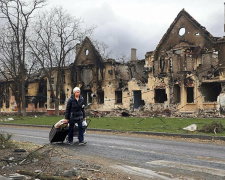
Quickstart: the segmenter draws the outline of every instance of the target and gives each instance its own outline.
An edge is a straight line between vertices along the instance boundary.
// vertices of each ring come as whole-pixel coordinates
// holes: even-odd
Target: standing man
[[[66,111],[65,114],[65,118],[69,123],[69,131],[68,136],[69,144],[72,145],[73,145],[74,127],[76,122],[78,125],[78,135],[79,145],[84,145],[87,143],[85,142],[84,141],[84,133],[85,129],[82,126],[82,122],[85,121],[84,99],[81,95],[80,97],[80,89],[79,87],[75,87],[73,90],[73,93],[75,94],[72,94],[67,103]]]

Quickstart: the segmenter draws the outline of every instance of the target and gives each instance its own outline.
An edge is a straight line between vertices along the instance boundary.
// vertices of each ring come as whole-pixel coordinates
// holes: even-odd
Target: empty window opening
[[[182,52],[182,50],[180,49],[176,50],[175,51],[174,49],[173,54],[180,55]]]
[[[87,56],[89,54],[89,50],[87,49],[86,48],[85,55]]]
[[[88,105],[93,103],[92,92],[91,90],[81,90],[81,95],[84,99],[85,105]]]
[[[99,91],[97,92],[98,102],[100,104],[104,104],[104,91]]]
[[[46,91],[46,86],[47,82],[43,77],[41,80],[40,78],[39,84],[38,93],[42,93],[47,96]]]
[[[6,101],[6,108],[9,108],[9,101]]]
[[[24,88],[26,95],[28,92],[28,82],[26,82],[25,85],[25,90]],[[9,90],[7,86],[7,90],[6,88],[7,92],[7,94],[9,94]]]
[[[204,98],[204,101],[207,102],[213,102],[217,101],[217,97],[221,92],[221,84],[216,82],[214,83],[202,83],[200,87],[200,90]]]
[[[50,102],[54,103],[55,102],[54,95],[52,93],[50,96]]]
[[[39,101],[39,108],[41,108],[45,107],[45,104],[47,100],[45,96],[40,96],[38,97]]]
[[[194,70],[194,62],[191,56],[190,58],[189,55],[186,55],[186,65],[187,69],[185,70],[190,71]]]
[[[8,95],[10,91],[9,90],[9,85],[7,85],[6,88],[6,92]],[[27,84],[27,86],[28,86],[28,85]],[[27,87],[26,86],[26,88],[27,88]]]
[[[179,33],[180,36],[183,36],[185,34],[186,30],[185,28],[180,28]]]
[[[50,105],[50,109],[54,109],[55,107],[55,103],[51,102]]]
[[[187,103],[194,103],[194,88],[192,87],[187,87]]]
[[[27,109],[28,107],[29,101],[30,101],[28,97],[25,97],[25,105]],[[6,106],[6,108],[7,108],[7,107]]]
[[[47,83],[47,80],[43,78],[42,78],[39,83],[38,94],[37,98],[39,103],[39,108],[45,107],[45,103],[47,102],[47,85],[46,87]]]
[[[198,31],[196,34],[195,32],[195,36],[199,36],[200,35]]]
[[[37,106],[38,102],[37,97],[32,97],[31,100],[31,104],[32,102],[35,106],[35,109],[37,109]]]
[[[136,109],[140,107],[141,104],[142,106],[142,95],[140,90],[136,91],[133,91],[134,104],[134,108]]]
[[[169,70],[171,73],[173,71],[172,67],[173,69],[173,60],[170,56],[169,61],[170,65]]]
[[[104,72],[103,74],[103,69],[99,68],[98,71],[97,76],[97,80],[103,80],[104,78],[103,79],[104,75],[103,77]]]
[[[66,82],[66,77],[65,72],[63,72],[61,82],[64,83]]]
[[[50,109],[54,109],[55,107],[55,102],[54,95],[52,93],[50,96]]]
[[[60,103],[61,105],[65,104],[65,101],[66,97],[65,93],[63,89],[61,89],[60,92]]]
[[[87,92],[87,104],[92,104],[93,103],[92,92]]]
[[[55,80],[53,76],[50,81],[50,84],[54,85],[54,80]]]
[[[155,103],[165,103],[163,102],[167,101],[167,97],[166,90],[164,89],[155,89],[155,95],[154,100],[155,98]]]
[[[93,83],[93,70],[90,68],[85,69],[87,68],[83,69],[82,72],[81,81],[86,85],[90,85],[91,83],[92,81]]]
[[[180,103],[180,86],[177,84],[175,84],[173,90],[173,103]]]
[[[215,66],[211,65],[211,68],[207,73],[208,78],[215,77],[219,76],[219,68],[217,67],[213,67]]]
[[[121,105],[122,101],[122,91],[115,91],[115,103],[119,104],[120,103]]]
[[[164,57],[161,57],[160,60],[160,65],[161,73],[165,72],[164,71],[165,65],[165,61]]]

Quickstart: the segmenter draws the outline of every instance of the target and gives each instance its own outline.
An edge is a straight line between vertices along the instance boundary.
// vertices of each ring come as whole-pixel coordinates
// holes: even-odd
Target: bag
[[[82,128],[85,129],[87,128],[87,123],[85,119],[82,123]]]
[[[82,123],[82,126],[87,126],[87,123],[85,119]]]
[[[71,123],[77,123],[83,121],[83,116],[79,116],[77,117],[71,117],[69,121]]]
[[[55,128],[65,128],[68,123],[67,124],[67,120],[63,119],[61,120],[54,125]]]

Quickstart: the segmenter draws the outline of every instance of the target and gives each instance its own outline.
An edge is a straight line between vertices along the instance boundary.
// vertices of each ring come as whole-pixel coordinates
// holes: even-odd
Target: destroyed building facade
[[[225,37],[214,37],[189,14],[184,9],[181,10],[164,35],[154,51],[147,52],[144,60],[137,60],[136,55],[136,49],[132,48],[130,61],[125,63],[118,62],[114,59],[103,59],[102,57],[89,38],[87,36],[81,44],[77,44],[75,61],[72,65],[64,68],[59,100],[60,99],[59,111],[64,112],[66,107],[66,102],[71,95],[74,87],[77,86],[81,88],[81,95],[85,98],[86,108],[97,111],[113,111],[117,108],[131,112],[141,108],[145,112],[169,112],[175,114],[184,112],[189,113],[206,111],[211,112],[221,112],[225,107],[225,95],[223,94],[225,89]],[[49,83],[55,84],[57,76],[53,73],[50,81],[45,81],[46,88],[45,111],[51,114],[55,112],[54,101],[51,97]],[[6,101],[0,101],[1,109],[13,110],[11,106],[6,106]],[[38,100],[35,106],[37,111],[40,111],[39,104],[44,104]],[[28,99],[39,95],[31,93]],[[40,89],[40,83],[35,87]],[[30,89],[36,89],[33,85]]]
[[[213,110],[218,110],[218,105],[217,101],[218,97],[224,90],[224,76],[225,54],[224,55],[225,44],[224,37],[220,38],[214,37],[189,14],[183,9],[177,16],[157,46],[154,52],[148,53],[146,55],[146,67],[152,70],[149,73],[149,81],[150,91],[153,91],[152,103],[163,103],[164,107],[172,108],[175,104],[176,106],[175,111],[184,112],[191,112]]]
[[[138,101],[134,103],[131,99],[132,96],[129,89],[128,85],[131,80],[134,79],[144,86],[148,78],[148,74],[143,74],[144,68],[145,60],[136,60],[136,50],[132,48],[131,52],[133,60],[132,60],[127,63],[121,63],[117,62],[113,59],[104,60],[94,46],[87,36],[82,44],[79,48],[75,61],[71,70],[71,77],[72,87],[77,86],[81,88],[81,94],[84,98],[87,106],[94,110],[103,111],[111,111],[118,108],[125,109],[129,109],[135,105],[137,109],[141,104],[141,97],[140,86],[135,96],[135,100],[137,96]]]
[[[25,85],[25,91],[26,97],[25,95],[26,103],[26,111],[29,112],[38,112],[45,113],[47,109],[47,104],[46,106],[47,98],[47,88],[46,83],[47,85],[47,79],[41,73],[41,71],[34,73],[30,79]],[[18,112],[19,107],[18,105],[19,99],[22,98],[18,96],[18,87],[20,87],[20,85],[13,80],[10,76],[6,77],[0,76],[0,113],[6,114],[10,113],[14,113]]]

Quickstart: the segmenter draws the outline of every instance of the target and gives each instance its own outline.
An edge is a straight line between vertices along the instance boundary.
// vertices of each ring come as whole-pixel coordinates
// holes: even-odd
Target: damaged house
[[[47,79],[40,73],[42,72],[38,72],[33,74],[29,81],[26,82],[25,87],[25,91],[26,97],[25,95],[26,105],[26,112],[36,113],[37,112],[45,113],[47,108],[46,104],[47,100],[47,92],[46,85]],[[8,74],[8,78],[1,76],[0,77],[0,113],[16,113],[18,110],[18,105],[19,99],[22,98],[18,96],[18,87],[15,87],[20,84],[16,83]]]
[[[145,60],[136,60],[136,49],[131,49],[131,61],[127,63],[121,63],[117,62],[113,59],[104,60],[94,46],[88,37],[86,37],[82,44],[77,46],[77,53],[75,61],[71,70],[71,77],[72,87],[79,86],[81,89],[81,93],[85,100],[87,106],[93,110],[106,111],[111,111],[119,108],[124,109],[137,108],[143,104],[143,101],[141,95],[141,87],[144,87],[147,82],[148,78],[148,74],[143,74]],[[130,91],[129,83],[132,79],[138,83],[137,88],[133,87],[133,92]],[[130,100],[134,98],[134,101]]]
[[[156,111],[161,112],[166,111],[182,113],[182,112],[189,113],[206,111],[211,113],[220,110],[223,104],[218,100],[223,99],[225,76],[225,41],[224,37],[220,38],[214,37],[189,14],[183,8],[177,16],[157,46],[155,50],[151,52],[147,52],[144,60],[137,60],[136,55],[136,49],[131,49],[131,60],[126,63],[121,63],[117,62],[113,59],[104,60],[91,42],[89,38],[86,38],[81,45],[77,45],[76,58],[71,70],[71,87],[80,86],[82,95],[88,107],[93,110],[104,111],[112,111],[115,109],[124,109],[128,111],[133,111],[141,107],[147,112],[152,112]]]
[[[209,111],[211,112],[218,109],[217,97],[224,91],[224,85],[225,49],[225,38],[218,38],[214,37],[189,14],[183,9],[177,16],[157,46],[154,52],[150,52],[146,54],[146,62],[145,66],[150,69],[148,86],[152,92],[151,103],[162,104],[161,109],[169,108],[172,111],[184,112]]]
[[[89,38],[87,36],[82,43],[76,45],[76,55],[74,63],[67,67],[64,67],[61,80],[59,99],[59,109],[62,114],[65,111],[67,100],[71,96],[73,88],[77,86],[81,88],[81,95],[84,97],[87,109],[104,112],[108,111],[121,110],[131,112],[142,109],[143,111],[142,115],[148,115],[155,112],[168,112],[174,115],[184,113],[203,112],[203,111],[212,113],[225,110],[225,38],[214,37],[189,14],[183,8],[177,16],[159,43],[154,51],[147,52],[144,60],[137,60],[136,55],[136,49],[132,48],[130,61],[125,63],[118,62],[113,59],[103,59],[102,57]],[[43,79],[30,82],[27,94],[28,104],[28,110],[37,112],[41,111],[53,114],[55,110],[54,103],[49,86],[49,82],[53,84],[55,89],[57,76],[57,72],[53,73],[50,81]],[[0,108],[2,112],[7,110],[12,111],[13,106],[8,105],[13,100],[13,96],[6,96],[0,99]],[[0,90],[6,92],[5,84]],[[2,81],[1,83],[7,84]],[[40,98],[41,96],[46,98]]]

